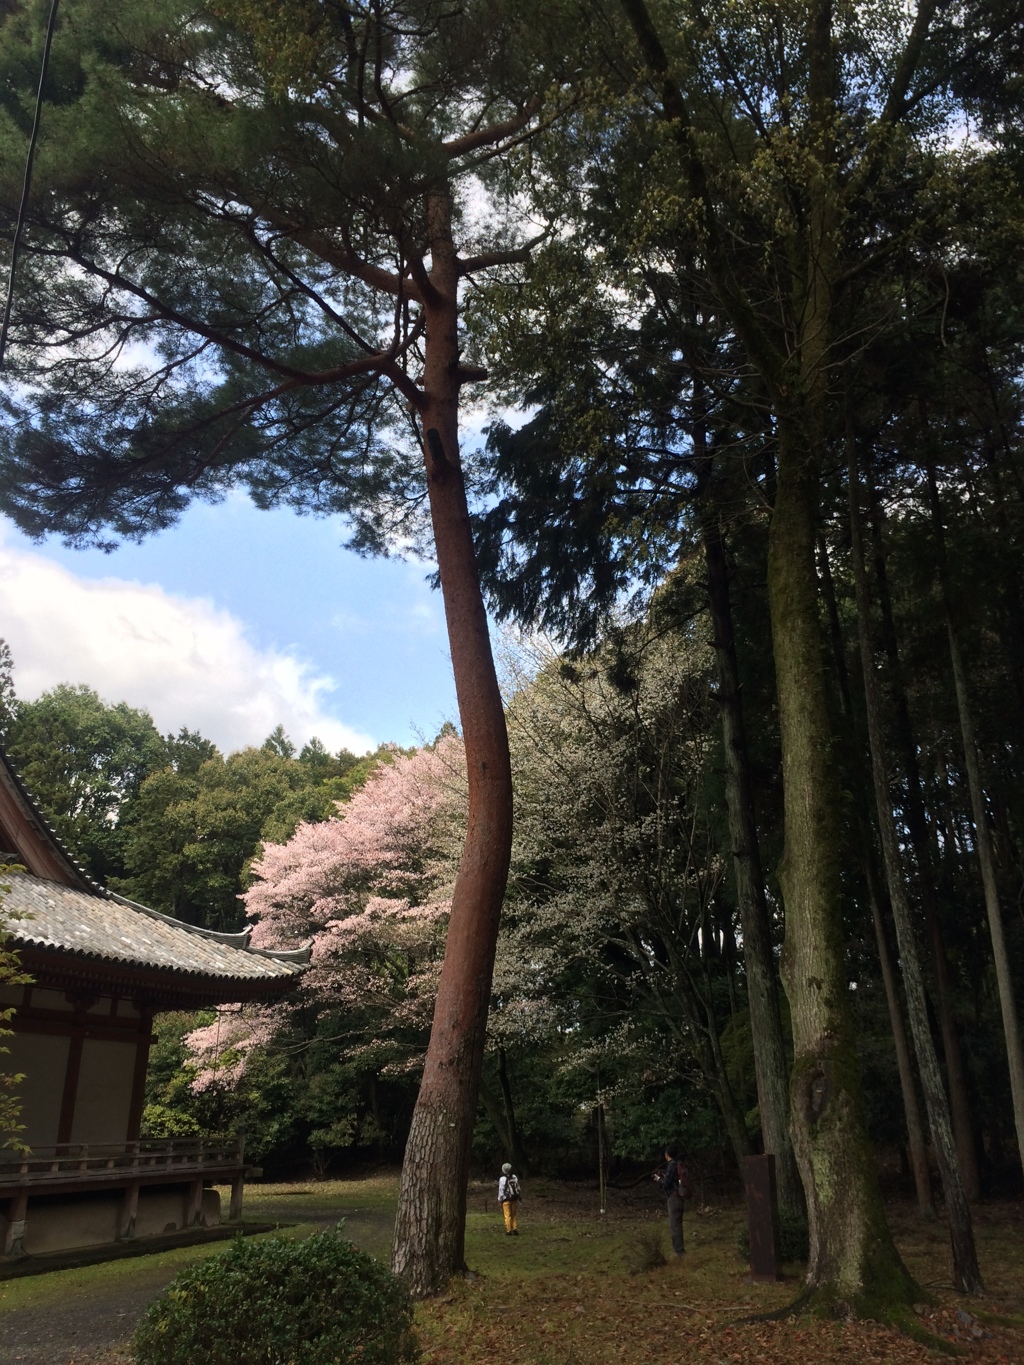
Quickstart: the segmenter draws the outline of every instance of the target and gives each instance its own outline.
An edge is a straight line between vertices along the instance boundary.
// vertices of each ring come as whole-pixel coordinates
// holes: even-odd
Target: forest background
[[[660,586],[642,617],[606,628],[599,645],[570,657],[539,637],[505,636],[502,656],[518,815],[512,878],[502,928],[474,1156],[483,1165],[510,1154],[525,1170],[562,1175],[597,1171],[599,1139],[624,1178],[656,1158],[667,1134],[679,1134],[695,1167],[711,1181],[731,1183],[744,1156],[763,1145],[726,799],[721,708],[704,561],[692,554]],[[68,683],[31,702],[16,698],[13,660],[3,647],[4,745],[60,837],[91,875],[123,894],[202,927],[235,930],[255,918],[258,943],[315,942],[314,969],[296,1000],[272,1009],[162,1016],[151,1063],[145,1130],[154,1137],[244,1131],[248,1149],[273,1175],[336,1171],[400,1159],[416,1092],[465,818],[464,755],[451,726],[423,748],[330,755],[316,739],[297,752],[279,726],[262,746],[224,756],[197,732],[161,737],[147,713]],[[1000,1015],[936,590],[922,550],[928,517],[907,498],[908,513],[877,521],[875,579],[886,586],[890,629],[913,664],[905,697],[927,795],[936,917],[962,1065],[979,1192],[1012,1192],[1019,1179]],[[837,715],[848,718],[847,963],[872,1141],[892,1180],[910,1187],[913,1176],[894,1037],[905,1006],[886,995],[878,932],[891,958],[883,894],[858,836],[866,797],[857,757],[856,604],[843,553],[826,559]],[[994,790],[993,827],[1008,904],[1020,877],[1014,766],[1000,753],[1012,678],[999,619],[972,611],[965,640]],[[772,684],[763,593],[764,514],[755,501],[731,529],[730,580],[747,708],[770,719]],[[755,727],[749,749],[762,859],[770,869],[779,845],[778,738],[771,723]],[[985,535],[986,508],[975,476],[953,536],[987,565],[990,609],[1004,606],[1002,541]],[[781,940],[780,895],[770,874],[764,881],[776,952]],[[1007,919],[1015,966],[1024,943],[1020,914]]]

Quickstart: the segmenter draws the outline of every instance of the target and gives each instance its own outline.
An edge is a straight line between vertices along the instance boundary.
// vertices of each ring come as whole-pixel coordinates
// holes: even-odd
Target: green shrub
[[[662,1231],[659,1227],[648,1227],[637,1231],[625,1245],[623,1260],[629,1274],[642,1274],[667,1265],[667,1259]]]
[[[301,1242],[278,1236],[257,1242],[238,1238],[228,1251],[186,1268],[175,1278],[164,1295],[151,1306],[132,1339],[136,1365],[350,1365],[399,1365],[416,1360],[419,1354],[412,1331],[412,1307],[407,1289],[387,1269],[334,1232],[321,1232]]]

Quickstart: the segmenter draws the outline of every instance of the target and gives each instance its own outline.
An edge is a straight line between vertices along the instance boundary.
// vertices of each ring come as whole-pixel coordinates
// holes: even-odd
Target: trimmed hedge
[[[350,1365],[399,1365],[417,1360],[419,1353],[412,1330],[412,1306],[407,1289],[386,1268],[334,1232],[319,1232],[300,1242],[279,1236],[259,1241],[237,1238],[228,1251],[185,1268],[151,1307],[132,1338],[136,1365]]]

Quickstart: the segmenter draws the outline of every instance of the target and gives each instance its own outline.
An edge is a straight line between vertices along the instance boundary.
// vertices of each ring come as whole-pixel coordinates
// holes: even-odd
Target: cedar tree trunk
[[[507,1061],[507,1056],[504,1047],[498,1046],[497,1051],[497,1071],[506,1118],[509,1137],[509,1157],[520,1172],[526,1171],[526,1161],[516,1116]]]
[[[791,1132],[807,1203],[810,1245],[806,1287],[811,1301],[834,1312],[894,1317],[920,1293],[899,1258],[886,1222],[864,1118],[857,1050],[850,1009],[840,905],[840,790],[834,766],[818,608],[815,551],[818,473],[816,445],[799,410],[780,414],[777,493],[770,527],[768,581],[780,721],[785,815],[783,860],[778,870],[787,914],[782,976],[791,1007],[795,1053],[791,1097]]]
[[[908,1142],[919,1213],[923,1217],[934,1218],[935,1212],[931,1189],[930,1169],[917,1097],[908,1041],[902,1013],[896,976],[883,913],[873,871],[868,867],[868,892],[884,987],[893,1035],[897,1064],[908,1134]]]
[[[789,1133],[788,1070],[777,989],[777,979],[760,856],[731,607],[728,563],[719,521],[709,487],[701,501],[701,526],[708,580],[708,595],[713,629],[723,740],[726,803],[738,908],[742,928],[744,961],[753,1043],[758,1100],[765,1151],[776,1156],[779,1204],[791,1216],[803,1218],[804,1203]],[[695,428],[694,445],[704,435]]]
[[[512,783],[505,718],[495,672],[471,531],[459,450],[458,266],[451,228],[451,197],[446,186],[429,194],[427,204],[431,269],[421,288],[425,318],[424,398],[420,411],[432,524],[466,756],[469,794],[466,840],[453,896],[444,958],[424,1071],[405,1152],[391,1264],[417,1298],[436,1293],[464,1266],[464,1231],[468,1170],[500,912],[506,884],[512,837]]]
[[[859,752],[854,752],[854,721],[849,679],[845,656],[845,646],[825,537],[818,535],[819,581],[825,597],[840,705],[851,739],[848,761],[856,784],[854,836],[859,844],[893,1037],[919,1211],[923,1217],[934,1217],[935,1211],[931,1191],[929,1163],[916,1091],[911,1057],[883,911],[874,845],[873,828],[865,812],[865,805],[860,794],[863,787],[865,800],[867,783],[863,780]]]
[[[954,1134],[965,1191],[969,1200],[977,1200],[981,1193],[979,1166],[961,1043],[954,1013],[949,963],[939,917],[935,881],[935,867],[922,786],[889,589],[881,527],[881,511],[868,462],[867,490],[876,592],[880,613],[881,639],[889,662],[889,689],[892,699],[894,740],[901,759],[906,791],[905,818],[918,870],[921,907],[927,931],[935,986],[935,1003],[942,1038]]]
[[[928,482],[943,604],[975,829],[975,845],[980,867],[995,964],[998,990],[1011,1083],[1011,1092],[1020,1160],[1024,1168],[1024,1053],[1003,923],[994,852],[988,822],[981,768],[967,683],[967,676],[952,601],[941,509],[934,468],[928,467]]]
[[[907,999],[908,1013],[933,1145],[945,1195],[953,1255],[953,1287],[965,1293],[981,1293],[984,1289],[978,1264],[969,1206],[963,1186],[945,1091],[928,1019],[923,977],[888,784],[888,759],[882,731],[879,687],[874,665],[874,644],[861,529],[859,475],[851,437],[849,436],[849,495],[852,562],[857,604],[859,636],[871,765],[881,844]]]

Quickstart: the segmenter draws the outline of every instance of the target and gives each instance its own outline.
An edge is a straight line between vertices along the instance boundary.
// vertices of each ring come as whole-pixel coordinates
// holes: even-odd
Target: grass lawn
[[[652,1190],[611,1191],[607,1215],[598,1213],[596,1191],[538,1179],[526,1185],[518,1238],[506,1238],[491,1182],[470,1187],[466,1256],[473,1275],[455,1283],[444,1297],[416,1307],[425,1365],[644,1365],[679,1361],[734,1365],[738,1362],[906,1362],[938,1359],[927,1348],[894,1331],[868,1323],[744,1320],[783,1307],[797,1295],[801,1269],[795,1265],[780,1285],[748,1285],[736,1248],[743,1212],[736,1206],[710,1207],[686,1216],[687,1255],[652,1266],[652,1247],[668,1251],[667,1227]],[[73,1365],[113,1365],[126,1359],[124,1343],[142,1309],[180,1266],[223,1249],[221,1243],[0,1284],[0,1361]],[[997,1204],[976,1210],[976,1231],[988,1295],[968,1302],[948,1291],[949,1244],[942,1224],[920,1222],[909,1207],[893,1206],[889,1214],[902,1251],[917,1280],[937,1301],[921,1308],[921,1324],[983,1365],[1024,1365],[1024,1237],[1020,1205]],[[370,1254],[388,1257],[397,1180],[388,1176],[354,1181],[252,1186],[247,1194],[246,1217],[285,1224],[297,1236],[344,1219],[345,1233]],[[39,1354],[5,1354],[6,1325],[58,1322],[108,1326],[71,1350],[57,1334]]]

